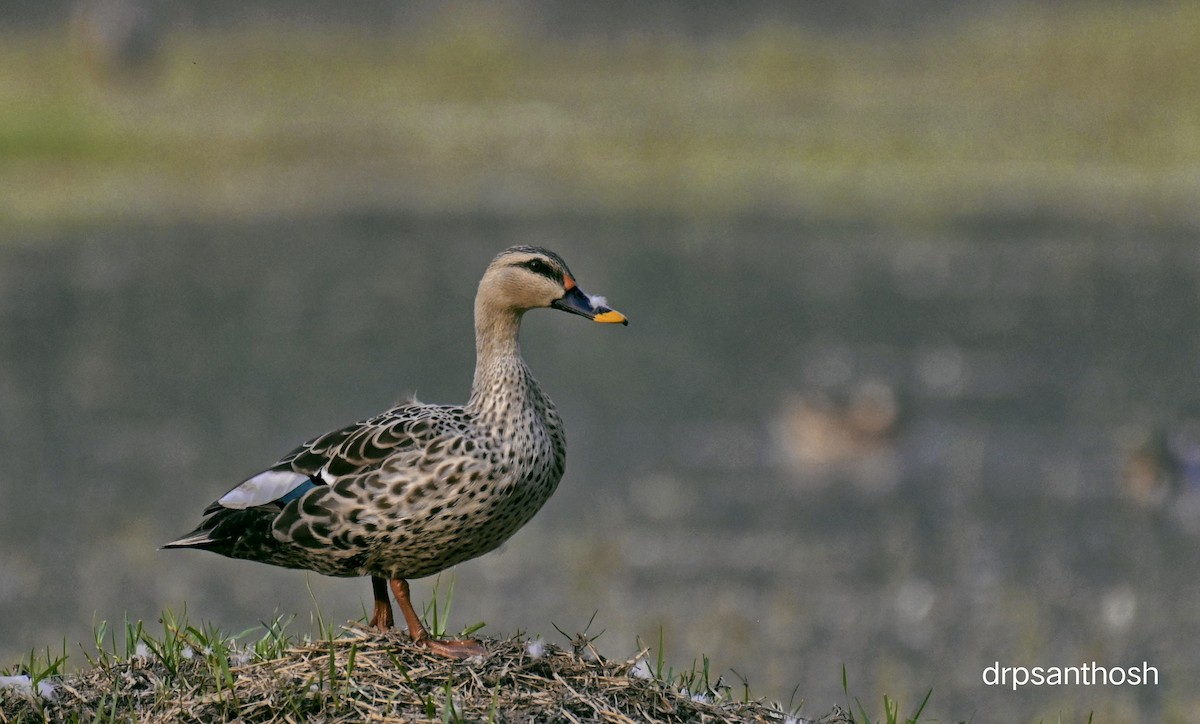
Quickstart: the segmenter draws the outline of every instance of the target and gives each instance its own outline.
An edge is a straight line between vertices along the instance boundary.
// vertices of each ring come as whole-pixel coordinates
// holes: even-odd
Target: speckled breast
[[[560,429],[539,424],[525,424],[514,430],[497,431],[481,440],[470,459],[456,461],[430,477],[440,483],[422,488],[402,502],[383,536],[377,539],[360,573],[390,577],[421,578],[496,549],[532,518],[554,492],[564,472],[565,450]],[[493,443],[503,439],[503,445]]]

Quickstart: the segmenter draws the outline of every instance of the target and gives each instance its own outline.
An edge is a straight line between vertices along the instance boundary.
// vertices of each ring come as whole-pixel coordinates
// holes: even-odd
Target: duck
[[[459,659],[487,655],[477,639],[436,639],[423,625],[412,604],[408,580],[426,577],[496,549],[531,519],[555,491],[565,470],[566,443],[561,419],[552,401],[542,390],[521,355],[518,339],[522,316],[530,309],[551,308],[601,323],[627,325],[629,320],[600,297],[583,293],[562,257],[545,247],[512,246],[498,254],[485,269],[474,302],[476,364],[468,402],[460,406],[426,404],[412,399],[377,415],[308,440],[267,468],[238,484],[205,508],[197,528],[162,547],[166,549],[196,549],[291,569],[303,569],[334,577],[371,577],[374,605],[368,625],[385,634],[394,626],[389,587],[405,619],[410,639],[438,655]]]

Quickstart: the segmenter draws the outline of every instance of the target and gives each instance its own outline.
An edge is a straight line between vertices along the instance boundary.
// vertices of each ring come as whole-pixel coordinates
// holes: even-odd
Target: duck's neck
[[[486,417],[506,417],[516,415],[529,404],[536,385],[520,353],[518,341],[521,314],[508,310],[488,309],[477,303],[476,308],[476,365],[470,398],[467,404],[468,410]]]

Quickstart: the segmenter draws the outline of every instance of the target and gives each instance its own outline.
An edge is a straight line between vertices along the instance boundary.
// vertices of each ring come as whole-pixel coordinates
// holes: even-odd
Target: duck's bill
[[[583,316],[596,322],[628,324],[628,320],[620,313],[606,306],[601,298],[587,296],[576,286],[572,286],[561,298],[551,304],[551,307]]]

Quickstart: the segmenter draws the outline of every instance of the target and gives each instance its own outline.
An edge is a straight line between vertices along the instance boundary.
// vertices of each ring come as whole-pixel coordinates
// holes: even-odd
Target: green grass
[[[422,617],[427,624],[427,628],[431,635],[437,638],[447,637],[450,633],[447,628],[453,599],[455,578],[451,572],[443,594],[440,590],[442,578],[440,574],[435,578],[429,601],[425,604]],[[485,626],[486,622],[477,622],[462,629],[458,634],[458,638],[467,638]]]
[[[856,709],[859,713],[859,724],[870,724],[874,721],[880,724],[916,724],[927,706],[934,690],[929,689],[912,714],[906,718],[901,719],[899,701],[885,693],[882,698],[882,705],[883,709],[881,715],[874,720],[871,719],[865,707],[857,697],[853,697],[853,707],[850,702],[852,697],[849,691],[847,670],[844,664],[842,670],[842,689],[846,697],[847,707],[852,713]]]
[[[0,202],[0,222],[40,224],[151,217],[241,217],[373,206],[443,210],[482,208],[719,214],[764,211],[838,219],[877,218],[929,223],[960,215],[1043,211],[1109,219],[1144,213],[1196,222],[1194,167],[1200,162],[1200,78],[1185,70],[1200,65],[1200,5],[1165,2],[1145,7],[1103,3],[1017,9],[911,37],[818,33],[791,26],[768,26],[722,41],[653,37],[565,42],[527,32],[501,15],[476,20],[452,16],[417,36],[348,30],[322,32],[288,27],[169,35],[157,71],[144,83],[96,82],[66,34],[4,35],[0,47],[0,179],[9,191]]]

